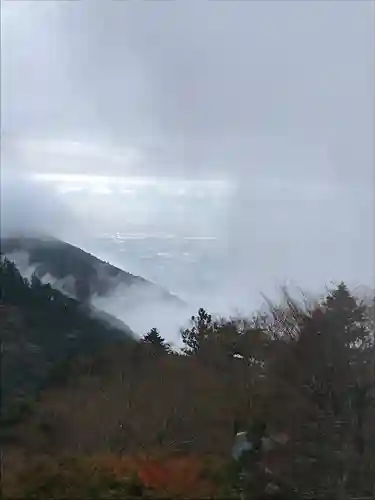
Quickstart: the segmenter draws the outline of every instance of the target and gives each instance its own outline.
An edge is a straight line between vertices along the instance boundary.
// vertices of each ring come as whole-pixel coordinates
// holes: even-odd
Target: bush
[[[68,456],[57,458],[46,456],[36,458],[25,466],[15,479],[16,489],[10,497],[20,497],[30,499],[66,499],[77,498],[116,499],[133,497],[152,498],[194,498],[211,497],[219,493],[219,489],[214,479],[218,464],[212,461],[191,456],[165,457],[137,456],[97,455],[99,456]]]

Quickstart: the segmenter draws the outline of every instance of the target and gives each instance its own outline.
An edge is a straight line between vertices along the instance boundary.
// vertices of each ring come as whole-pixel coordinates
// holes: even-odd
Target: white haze
[[[206,2],[190,0],[175,2],[112,2],[108,1],[48,2],[2,2],[1,143],[1,234],[48,233],[78,245],[128,271],[139,274],[171,290],[189,303],[186,319],[199,305],[225,315],[237,310],[248,313],[261,304],[261,291],[274,298],[279,285],[297,286],[319,294],[326,285],[343,280],[354,288],[360,284],[373,288],[375,283],[374,54],[374,2]],[[171,339],[183,314],[155,301],[144,308],[138,294],[131,316],[124,312],[121,289],[116,295],[100,305],[140,331],[155,325]]]
[[[316,210],[299,230],[293,223],[292,211],[269,227],[271,232],[254,236],[249,248],[231,248],[225,232],[220,232],[220,224],[225,225],[225,209],[218,225],[215,219],[217,208],[209,215],[214,219],[205,227],[199,226],[194,204],[189,208],[192,220],[194,213],[197,220],[189,229],[204,234],[211,228],[211,254],[208,252],[206,263],[192,263],[191,272],[176,275],[168,266],[157,275],[155,268],[163,258],[157,256],[157,251],[151,245],[151,261],[148,268],[138,258],[128,258],[123,250],[133,243],[131,237],[140,239],[140,248],[147,250],[147,233],[129,235],[125,219],[115,201],[116,195],[112,193],[112,204],[86,185],[79,192],[67,189],[67,184],[72,188],[77,179],[65,184],[63,190],[60,183],[13,179],[7,177],[1,181],[4,194],[1,199],[2,236],[17,234],[51,234],[69,241],[130,272],[144,276],[174,292],[187,302],[186,307],[178,307],[150,295],[148,290],[141,287],[119,288],[109,297],[93,297],[93,305],[121,319],[140,335],[156,325],[169,341],[179,346],[179,329],[187,324],[190,316],[202,306],[214,313],[226,315],[238,313],[248,314],[262,305],[262,292],[276,299],[279,285],[298,286],[313,293],[322,293],[325,287],[344,278],[353,288],[361,283],[372,287],[371,264],[371,248],[354,248],[354,234],[350,245],[346,247],[347,232],[343,232],[341,239],[343,246],[337,259],[335,241],[350,219],[336,219],[336,225],[330,225],[332,233],[325,241],[330,243],[321,256],[321,240],[314,241],[320,227],[325,225],[324,212],[334,215],[335,204],[321,196],[322,216],[318,218]],[[164,234],[166,248],[170,248],[186,236],[185,226],[178,228],[166,214],[163,220],[155,220],[147,230]],[[271,203],[280,210],[285,204],[267,198],[265,189],[262,197],[259,185],[255,203],[254,225],[262,216],[261,209]],[[30,277],[36,266],[29,266],[26,255],[11,255],[24,275]],[[106,230],[112,236],[110,250],[104,250],[94,236]],[[150,215],[134,208],[133,218],[140,227],[149,222]],[[202,279],[219,250],[220,259],[211,267],[213,276],[209,284],[202,284]],[[353,250],[369,256],[365,262],[351,260]],[[50,276],[43,279],[61,290],[63,285]],[[205,242],[204,236],[197,236],[197,240],[187,238],[188,245]],[[320,262],[313,277],[309,265],[316,266],[315,258]],[[230,190],[219,196],[234,197]],[[263,242],[262,255],[255,249]],[[122,226],[123,237],[114,230]],[[340,197],[347,199],[348,193],[340,192]],[[177,208],[177,202],[169,199],[169,203]],[[228,201],[223,200],[222,207],[228,207]],[[172,225],[175,232],[174,236],[169,234]],[[168,199],[165,193],[162,197],[165,204]],[[363,205],[369,204],[369,200],[363,199]],[[294,203],[289,194],[288,204]],[[308,226],[310,232],[301,234]],[[113,208],[106,212],[105,206]],[[184,267],[183,259],[178,265]],[[315,257],[311,262],[308,255]],[[152,190],[147,195],[152,198]]]
[[[161,299],[158,291],[147,285],[136,285],[130,286],[120,285],[108,296],[99,296],[94,294],[91,299],[91,305],[119,319],[129,326],[136,334],[141,335],[147,332],[156,325],[174,346],[178,347],[180,343],[179,333],[181,326],[187,324],[188,318],[197,311],[191,304],[182,304],[178,306]],[[41,283],[49,284],[61,292],[71,297],[75,297],[75,278],[71,275],[58,279],[49,272],[41,277]],[[22,275],[29,280],[38,267],[38,263],[30,264],[30,257],[28,251],[18,251],[6,254],[7,258],[14,262]]]
[[[182,343],[179,335],[180,328],[188,324],[189,316],[196,313],[196,309],[190,305],[182,306],[177,306],[163,301],[159,298],[154,298],[150,297],[149,291],[138,284],[133,290],[121,285],[110,297],[93,297],[92,304],[96,307],[120,319],[124,322],[135,332],[139,335],[144,334],[154,327],[157,327],[164,337],[175,346],[179,346]]]

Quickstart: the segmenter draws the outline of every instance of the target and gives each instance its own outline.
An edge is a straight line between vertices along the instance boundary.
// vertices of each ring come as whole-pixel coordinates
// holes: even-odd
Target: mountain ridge
[[[150,291],[159,299],[182,305],[183,301],[173,294],[154,283],[140,276],[134,275],[128,272],[100,259],[94,255],[64,241],[51,237],[28,237],[19,236],[0,239],[0,247],[3,254],[16,263],[22,274],[33,272],[43,282],[48,282],[64,293],[74,297],[85,304],[94,297],[104,297],[109,296],[117,290],[120,286],[124,286],[123,292],[130,291],[133,286],[141,287]]]

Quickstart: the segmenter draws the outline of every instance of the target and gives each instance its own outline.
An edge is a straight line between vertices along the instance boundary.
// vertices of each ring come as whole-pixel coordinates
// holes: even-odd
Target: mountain
[[[121,311],[121,318],[147,313],[160,304],[170,304],[174,308],[183,304],[178,298],[149,281],[121,270],[72,245],[53,238],[18,237],[1,239],[0,306],[0,336],[2,344],[2,402],[4,406],[20,397],[33,397],[43,385],[50,383],[51,379],[64,378],[67,365],[73,358],[92,355],[113,342],[125,342],[126,346],[137,344],[136,335],[127,323],[109,313],[114,302]]]
[[[1,386],[2,418],[15,400],[34,398],[46,384],[63,380],[67,375],[67,367],[72,360],[78,357],[91,356],[103,350],[106,346],[119,343],[127,348],[138,343],[129,327],[111,316],[86,305],[54,289],[48,284],[43,284],[35,274],[30,280],[23,277],[13,262],[1,256],[0,267],[0,330],[1,352]]]
[[[147,303],[156,300],[175,305],[183,305],[182,301],[174,295],[141,277],[133,275],[97,258],[93,255],[75,246],[54,238],[13,237],[1,239],[1,252],[14,262],[24,276],[30,276],[33,272],[43,283],[50,283],[53,287],[83,303],[92,303],[93,299],[99,299],[110,296],[119,291],[124,296],[124,300],[136,291],[136,296]]]

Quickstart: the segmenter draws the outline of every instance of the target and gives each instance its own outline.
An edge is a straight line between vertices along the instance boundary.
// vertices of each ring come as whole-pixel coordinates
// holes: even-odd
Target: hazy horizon
[[[76,2],[2,1],[1,119],[1,234],[43,231],[77,244],[129,271],[134,271],[175,291],[225,309],[255,303],[260,291],[267,293],[285,282],[317,292],[334,281],[347,281],[349,285],[375,285],[375,155],[374,2],[202,2],[193,0],[174,2],[110,2],[93,0]]]

